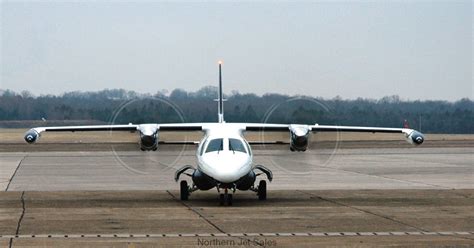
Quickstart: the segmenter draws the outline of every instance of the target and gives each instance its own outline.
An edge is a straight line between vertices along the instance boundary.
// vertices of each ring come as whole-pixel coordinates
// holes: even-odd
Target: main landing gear
[[[267,184],[265,180],[260,180],[258,185],[255,189],[255,187],[253,187],[250,189],[257,193],[258,199],[262,201],[267,199]],[[273,178],[273,175],[271,171],[267,168],[262,165],[257,165],[255,168],[255,170],[259,170],[261,172],[256,174],[256,176],[258,176],[262,174],[264,174],[266,175],[268,180],[271,182]]]
[[[266,182],[265,180],[261,180],[259,183],[257,190],[257,193],[259,200],[266,200],[267,196],[267,191]]]
[[[180,180],[180,198],[182,201],[186,201],[188,200],[191,193],[199,189],[194,185],[191,188],[188,184],[186,180],[182,180],[181,182]]]
[[[211,178],[205,180],[211,180],[208,188],[205,184],[198,187],[195,183],[193,176],[200,177],[195,175],[201,173],[189,165],[186,165],[176,171],[175,175],[175,179],[178,183],[181,174],[183,174],[193,178],[193,183],[191,187],[186,180],[180,180],[180,199],[183,201],[187,201],[191,193],[199,189],[203,190],[207,190],[216,187],[219,195],[219,204],[222,206],[233,206],[233,194],[239,186],[234,183],[219,183],[215,181]],[[260,180],[258,185],[251,185],[255,183],[255,178],[260,175],[266,175],[267,179],[271,182],[273,178],[272,172],[267,168],[261,165],[254,166],[254,174],[250,177],[252,181],[248,182],[252,187],[247,186],[244,188],[239,188],[239,190],[250,190],[257,193],[258,199],[262,201],[267,199],[267,180]],[[188,171],[192,171],[192,173],[188,173]],[[214,187],[214,183],[216,183]]]
[[[184,201],[187,201],[189,198],[190,193],[196,190],[195,186],[191,187],[189,186],[186,180],[182,180],[181,182],[180,180],[180,199]],[[177,183],[181,174],[184,174],[188,176],[192,177],[192,174],[186,173],[187,170],[190,170],[194,172],[195,169],[191,166],[190,165],[186,165],[179,169],[175,172],[175,180]]]
[[[187,201],[189,198],[190,193],[189,191],[189,187],[187,181],[183,180],[180,183],[180,199],[184,201]]]

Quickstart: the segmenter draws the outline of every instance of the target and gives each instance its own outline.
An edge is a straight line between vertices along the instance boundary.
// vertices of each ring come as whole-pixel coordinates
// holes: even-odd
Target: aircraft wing
[[[138,126],[139,125],[135,125],[131,124],[129,125],[101,125],[79,126],[65,126],[43,127],[38,127],[30,129],[29,131],[36,131],[38,134],[44,132],[66,132],[87,131],[136,131]]]
[[[30,129],[29,131],[34,131],[38,133],[47,132],[74,132],[97,131],[135,131],[147,128],[152,129],[163,131],[198,131],[202,130],[202,123],[174,123],[170,124],[143,124],[113,125],[109,125],[71,126],[65,126],[43,127],[38,127]]]
[[[35,143],[39,138],[41,133],[46,132],[76,132],[99,131],[139,131],[142,138],[147,139],[154,140],[157,135],[158,131],[199,131],[203,130],[203,123],[173,123],[169,124],[143,124],[113,125],[101,125],[79,126],[66,126],[44,127],[39,127],[33,128],[27,131],[24,137],[25,141],[29,143]]]
[[[308,137],[311,132],[354,132],[387,133],[399,133],[404,134],[407,141],[415,145],[423,143],[424,137],[421,133],[415,130],[407,128],[362,127],[356,126],[312,125],[290,124],[243,123],[229,123],[228,127],[243,131],[258,131],[289,132],[291,149],[305,151],[308,144]],[[222,128],[223,123],[172,123],[170,124],[143,124],[113,125],[70,126],[44,127],[39,127],[33,128],[26,132],[24,138],[27,143],[34,143],[39,139],[41,132],[75,132],[98,131],[139,131],[141,150],[156,150],[158,143],[158,132],[169,131],[202,131]]]
[[[290,131],[292,128],[297,129],[306,129],[307,131],[318,132],[353,132],[390,133],[410,133],[414,129],[402,128],[396,128],[374,127],[352,126],[323,125],[312,125],[290,124],[282,124],[248,123],[244,123],[245,129],[247,131],[276,131],[274,132],[283,131]]]
[[[312,132],[354,132],[377,133],[399,133],[403,134],[408,142],[414,145],[419,145],[423,143],[425,138],[423,134],[416,130],[408,128],[397,128],[375,127],[351,126],[345,126],[323,125],[319,125],[317,124],[309,127]]]
[[[242,123],[241,126],[245,127],[244,131],[280,131],[284,132],[285,131],[289,131],[290,125],[288,124],[277,124],[257,123]]]
[[[381,133],[408,133],[412,131],[414,129],[400,128],[396,128],[374,127],[352,126],[348,126],[326,125],[317,125],[317,124],[313,126],[310,126],[311,131],[316,132],[360,132]]]
[[[397,128],[375,127],[351,126],[323,125],[319,125],[317,124],[313,125],[287,124],[243,123],[244,129],[246,131],[257,131],[290,132],[290,144],[294,150],[305,151],[308,144],[308,137],[310,132],[354,132],[377,133],[398,133],[403,134],[408,142],[415,145],[421,145],[424,141],[424,135],[414,129],[406,128]]]

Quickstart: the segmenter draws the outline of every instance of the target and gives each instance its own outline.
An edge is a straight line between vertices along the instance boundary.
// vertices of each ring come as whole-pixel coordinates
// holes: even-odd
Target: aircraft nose
[[[212,177],[217,180],[223,183],[231,183],[236,181],[249,172],[250,165],[247,159],[242,159],[230,158],[228,159],[220,159],[213,167],[213,173]]]
[[[217,170],[218,180],[224,183],[229,183],[237,181],[241,176],[243,176],[241,171],[244,166],[244,163],[237,163],[231,162],[233,163],[228,163],[224,164]]]

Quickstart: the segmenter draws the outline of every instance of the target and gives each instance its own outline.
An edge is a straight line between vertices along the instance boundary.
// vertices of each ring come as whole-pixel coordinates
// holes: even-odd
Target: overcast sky
[[[98,90],[106,88],[117,88],[154,93],[162,89],[182,88],[188,90],[196,90],[206,85],[217,85],[217,60],[223,59],[224,91],[229,93],[233,90],[261,94],[269,92],[300,94],[330,98],[338,95],[344,98],[377,98],[396,94],[405,99],[436,99],[455,100],[465,97],[473,98],[472,1],[417,2],[413,1],[328,3],[324,2],[277,3],[268,2],[250,3],[231,2],[173,3],[150,1],[107,2],[103,1],[76,2],[72,1],[26,2],[1,1],[1,75],[0,88],[18,91],[28,90],[37,95],[77,90]]]

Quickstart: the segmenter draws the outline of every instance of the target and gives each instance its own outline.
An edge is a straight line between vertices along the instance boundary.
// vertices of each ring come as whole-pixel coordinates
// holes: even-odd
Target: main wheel
[[[227,194],[227,204],[228,206],[232,206],[233,198],[233,194]]]
[[[183,180],[180,183],[180,199],[184,201],[188,200],[189,194],[189,189],[187,181]]]
[[[261,180],[259,183],[258,188],[258,194],[257,192],[259,200],[266,200],[267,196],[266,187],[266,182],[265,180]]]

